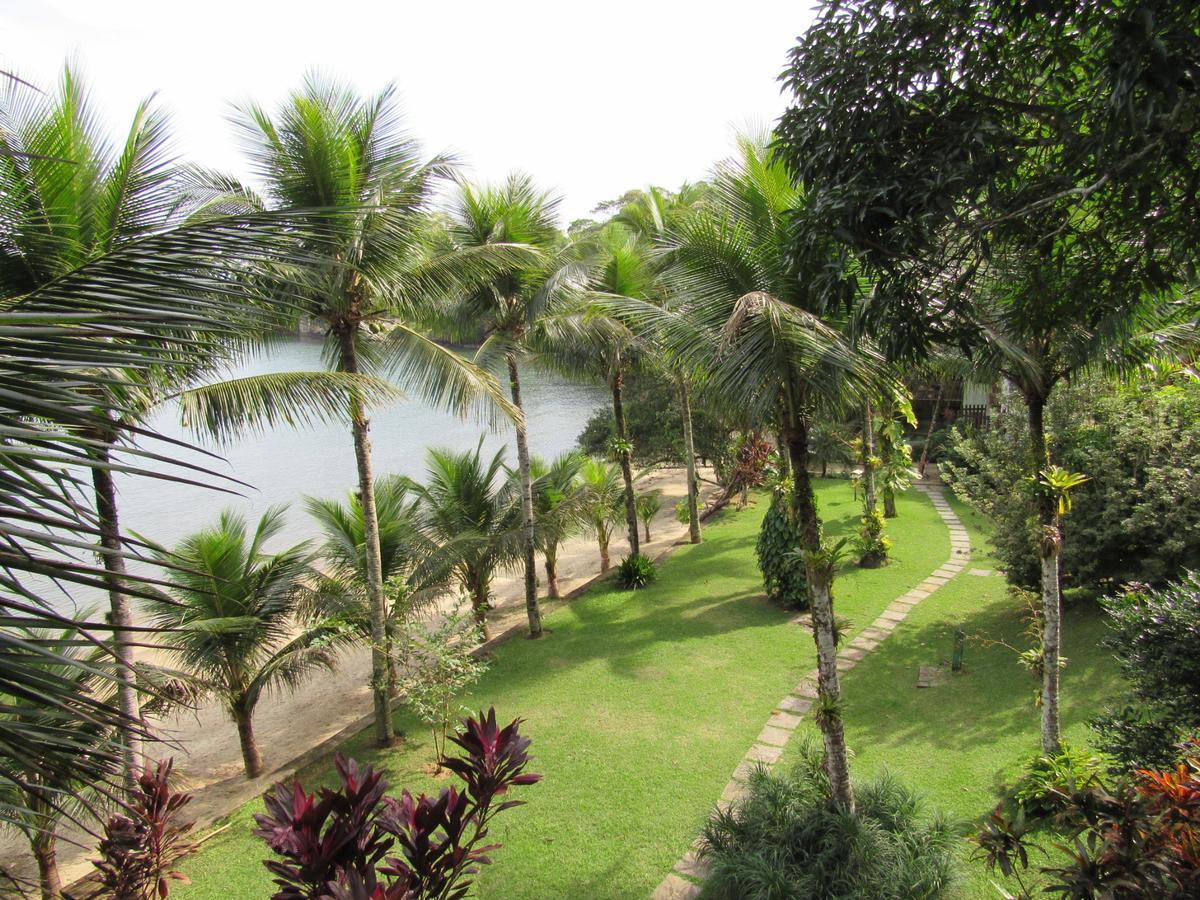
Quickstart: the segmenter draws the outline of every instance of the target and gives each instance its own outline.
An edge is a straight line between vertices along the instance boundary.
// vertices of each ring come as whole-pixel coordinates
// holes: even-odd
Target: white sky
[[[791,45],[812,20],[811,2],[760,0],[741,2],[640,0],[465,2],[330,0],[0,0],[0,65],[46,88],[68,55],[78,60],[114,133],[127,124],[137,100],[154,91],[173,117],[181,151],[188,159],[246,177],[246,168],[225,118],[230,102],[252,98],[271,109],[314,66],[371,93],[390,80],[398,84],[409,127],[429,152],[450,150],[468,164],[473,176],[492,181],[520,168],[563,195],[564,224],[628,189],[654,183],[670,188],[705,175],[712,163],[729,153],[734,130],[770,127],[786,105],[776,80]]]

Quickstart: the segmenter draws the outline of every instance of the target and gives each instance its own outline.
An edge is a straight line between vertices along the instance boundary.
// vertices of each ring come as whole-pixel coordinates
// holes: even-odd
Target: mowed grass
[[[759,495],[747,510],[726,513],[707,527],[703,545],[681,547],[662,565],[659,580],[647,590],[623,593],[601,584],[548,617],[549,637],[544,641],[511,640],[500,646],[488,674],[464,701],[471,709],[494,705],[502,718],[523,717],[540,783],[518,792],[528,803],[497,818],[491,837],[503,844],[474,891],[481,898],[638,898],[644,900],[688,847],[730,776],[777,703],[816,664],[811,634],[788,621],[793,614],[765,602],[753,550],[767,498]],[[900,518],[890,529],[896,541],[893,565],[870,571],[849,567],[837,584],[838,612],[852,620],[855,631],[868,624],[892,599],[915,585],[949,556],[949,537],[928,500],[915,491],[899,499]],[[262,861],[268,851],[250,832],[257,801],[231,815],[229,826],[183,867],[194,883],[178,890],[186,898],[266,897],[272,888]],[[399,746],[383,753],[371,748],[369,730],[347,743],[343,752],[386,770],[395,794],[403,787],[429,792],[449,783],[432,781],[422,770],[433,758],[428,737],[414,719],[401,710],[396,725],[409,737]],[[819,501],[831,535],[854,529],[860,510],[846,481],[819,482]],[[301,774],[309,791],[327,781],[333,767],[329,762]]]
[[[1041,682],[1019,665],[1014,651],[998,642],[1021,648],[1030,646],[1023,635],[1022,602],[1012,599],[986,543],[987,522],[976,513],[952,498],[952,505],[972,536],[971,568],[993,570],[991,576],[960,574],[916,607],[893,634],[843,677],[847,740],[854,755],[852,767],[855,778],[867,778],[886,768],[959,823],[963,832],[961,897],[988,898],[1000,896],[992,882],[1005,883],[999,873],[989,874],[964,837],[977,829],[1040,746],[1040,713],[1033,703]],[[1119,689],[1111,655],[1101,644],[1107,629],[1095,604],[1067,604],[1064,616],[1064,653],[1069,659],[1062,681],[1062,723],[1064,740],[1076,747],[1088,746],[1093,736],[1086,723]],[[968,635],[963,674],[949,673],[955,629],[962,628]],[[918,668],[931,665],[941,667],[943,682],[929,690],[916,688]],[[1030,855],[1034,867],[1047,864],[1044,857]],[[794,761],[794,741],[782,764]],[[1058,840],[1047,834],[1047,845]]]

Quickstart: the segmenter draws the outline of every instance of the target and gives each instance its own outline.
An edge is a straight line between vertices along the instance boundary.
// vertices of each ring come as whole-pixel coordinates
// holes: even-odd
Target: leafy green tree
[[[264,545],[284,529],[285,507],[277,506],[266,511],[251,532],[244,517],[232,511],[223,512],[215,525],[184,538],[174,550],[155,545],[154,552],[162,564],[170,566],[170,595],[145,600],[144,608],[149,619],[160,630],[159,639],[199,689],[217,696],[237,728],[246,777],[252,779],[263,773],[262,757],[253,730],[253,711],[266,690],[298,688],[314,671],[334,668],[337,645],[345,640],[340,623],[317,621],[301,625],[299,613],[312,571],[307,542],[270,554]]]
[[[828,468],[830,464],[848,467],[852,465],[854,458],[850,442],[851,437],[849,428],[842,423],[822,421],[814,424],[810,434],[809,452],[811,461],[820,466],[820,478],[828,477]]]
[[[490,413],[497,409],[516,415],[492,376],[426,336],[414,326],[434,301],[470,288],[528,255],[506,243],[468,249],[450,248],[436,241],[428,210],[434,194],[452,171],[445,158],[422,159],[419,147],[404,133],[393,87],[364,99],[346,87],[310,75],[300,90],[285,100],[274,117],[254,104],[240,110],[236,123],[268,195],[263,201],[247,189],[209,178],[207,206],[220,208],[230,204],[328,210],[329,236],[316,248],[316,263],[302,270],[303,284],[288,301],[325,328],[325,359],[335,372],[391,377],[435,405],[461,412],[471,408]],[[388,694],[389,666],[385,656],[387,615],[367,411],[361,392],[351,392],[346,416],[351,426],[363,514],[372,632],[372,684],[377,744],[390,744],[393,730]],[[209,416],[218,421],[240,422],[246,414],[245,396],[233,386],[223,403],[220,395],[209,399]]]
[[[446,564],[450,566],[461,590],[470,603],[478,625],[485,639],[489,637],[487,614],[492,598],[491,585],[495,574],[520,559],[522,554],[521,509],[519,494],[512,490],[511,481],[503,460],[503,450],[497,451],[489,460],[482,456],[482,439],[474,449],[457,452],[433,447],[427,451],[426,476],[423,484],[405,478],[407,489],[416,498],[419,526],[425,538],[433,544]]]
[[[537,549],[543,554],[549,598],[561,598],[557,568],[558,552],[563,542],[580,532],[585,526],[585,490],[580,480],[580,472],[586,458],[577,451],[566,451],[548,463],[536,456],[531,458]]]
[[[620,469],[616,465],[598,457],[588,457],[581,467],[579,476],[584,488],[584,507],[587,527],[597,539],[600,559],[600,572],[607,572],[611,565],[609,546],[613,529],[622,517],[624,496]]]

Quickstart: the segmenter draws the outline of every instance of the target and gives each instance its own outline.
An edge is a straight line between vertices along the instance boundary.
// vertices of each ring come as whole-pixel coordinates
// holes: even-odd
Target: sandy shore
[[[199,826],[212,822],[264,791],[272,782],[286,776],[306,761],[301,758],[371,714],[372,702],[369,689],[370,655],[364,647],[344,653],[337,670],[312,677],[297,693],[268,695],[259,702],[253,722],[267,774],[251,782],[244,778],[235,728],[221,707],[211,702],[198,710],[151,722],[155,732],[171,744],[148,752],[174,757],[176,770],[195,798],[186,810]],[[652,539],[642,550],[655,557],[687,536],[687,527],[675,519],[675,503],[687,494],[684,469],[659,469],[639,481],[639,490],[660,489],[663,496],[662,508],[650,527]],[[595,539],[585,534],[565,544],[559,556],[560,589],[564,595],[590,580],[599,572],[599,555]],[[496,579],[490,624],[493,636],[525,622],[523,583],[519,572],[506,573]],[[94,851],[62,841],[58,853],[64,885],[90,873],[88,860]],[[0,838],[0,859],[28,858],[24,837],[5,832]],[[624,527],[617,527],[609,548],[614,565],[629,552]],[[702,498],[709,501],[717,492],[710,470],[702,470]],[[544,570],[539,556],[539,574],[544,582]],[[25,864],[15,868],[25,874]],[[457,604],[448,598],[447,607]]]

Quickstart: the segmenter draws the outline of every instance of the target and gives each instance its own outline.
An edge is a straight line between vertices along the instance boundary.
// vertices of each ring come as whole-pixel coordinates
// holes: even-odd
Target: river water
[[[156,433],[192,443],[220,455],[219,459],[170,447],[170,454],[247,483],[250,487],[224,482],[225,491],[143,477],[117,476],[122,528],[171,547],[182,537],[214,522],[223,508],[240,509],[252,523],[272,504],[289,504],[286,529],[268,548],[276,550],[316,535],[316,529],[302,507],[303,495],[344,498],[357,482],[352,439],[348,424],[324,423],[298,428],[282,426],[265,433],[248,435],[225,447],[202,440],[180,426],[178,406],[169,403],[152,416],[147,424]],[[371,412],[371,435],[375,476],[396,472],[420,479],[424,476],[426,448],[437,446],[459,450],[474,447],[482,436],[485,453],[504,449],[507,464],[516,466],[514,431],[508,424],[492,430],[485,423],[461,419],[411,398]],[[555,374],[526,366],[521,375],[531,453],[548,458],[573,447],[589,416],[609,399],[604,385],[570,382]],[[321,369],[319,339],[294,338],[272,344],[268,356],[247,360],[229,375],[236,377],[278,371],[309,371]],[[63,605],[98,604],[102,598],[76,592]],[[197,475],[196,479],[216,486],[223,482],[211,476]],[[163,450],[162,442],[154,442],[145,449]]]

